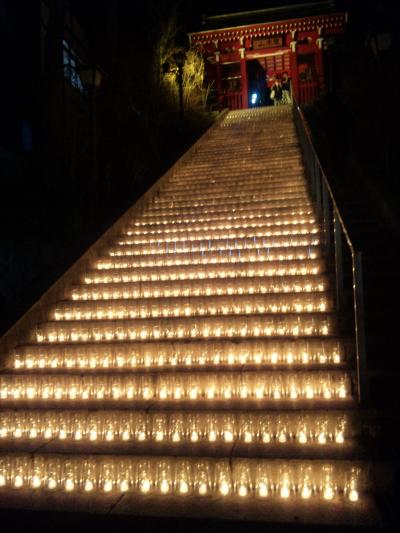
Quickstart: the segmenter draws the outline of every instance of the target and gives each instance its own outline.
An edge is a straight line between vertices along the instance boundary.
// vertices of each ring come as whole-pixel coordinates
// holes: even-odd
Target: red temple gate
[[[214,84],[219,105],[233,109],[249,108],[251,94],[260,92],[263,106],[271,103],[267,96],[275,78],[279,78],[286,72],[290,80],[292,93],[299,104],[315,100],[324,88],[325,83],[324,68],[324,51],[329,43],[339,34],[343,33],[347,18],[347,13],[329,13],[264,23],[241,25],[189,33],[190,43],[201,52],[205,60],[208,81]],[[269,10],[263,10],[267,19]]]

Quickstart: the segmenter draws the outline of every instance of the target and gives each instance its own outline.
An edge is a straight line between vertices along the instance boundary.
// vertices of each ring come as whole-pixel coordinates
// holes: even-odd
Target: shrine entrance
[[[347,19],[346,13],[328,12],[324,14],[307,14],[306,5],[300,10],[304,15],[289,17],[287,10],[282,11],[279,18],[276,10],[267,9],[254,12],[254,22],[249,23],[247,15],[239,25],[240,14],[229,14],[208,18],[211,27],[189,34],[190,42],[204,57],[207,80],[214,83],[218,106],[222,108],[236,109],[272,105],[269,95],[275,78],[288,80],[285,84],[298,104],[315,101],[324,87],[324,51],[343,32]],[[294,13],[299,14],[295,8]]]
[[[272,105],[268,95],[267,84],[267,75],[265,69],[258,59],[254,59],[252,60],[246,60],[246,64],[248,83],[248,99],[247,97],[248,107],[258,107],[268,105]]]

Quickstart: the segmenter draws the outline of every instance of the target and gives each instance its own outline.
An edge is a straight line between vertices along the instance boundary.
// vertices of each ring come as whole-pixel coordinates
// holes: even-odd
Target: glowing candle
[[[141,492],[146,493],[147,493],[150,491],[151,487],[151,483],[149,479],[145,478],[141,480],[140,484],[140,488]]]

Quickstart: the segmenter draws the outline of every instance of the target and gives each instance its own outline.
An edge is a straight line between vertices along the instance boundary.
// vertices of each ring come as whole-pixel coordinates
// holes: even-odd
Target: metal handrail
[[[365,332],[363,286],[362,252],[356,248],[352,241],[339,209],[330,185],[315,149],[310,129],[302,112],[296,101],[293,98],[293,109],[294,119],[301,146],[311,193],[316,205],[317,216],[322,222],[325,257],[333,259],[336,281],[336,307],[337,311],[343,310],[344,302],[344,264],[343,259],[342,236],[344,236],[351,256],[351,267],[356,353],[357,379],[357,390],[359,403],[363,403],[367,400],[369,392],[369,382],[367,376]],[[332,229],[333,231],[333,244],[332,241]]]

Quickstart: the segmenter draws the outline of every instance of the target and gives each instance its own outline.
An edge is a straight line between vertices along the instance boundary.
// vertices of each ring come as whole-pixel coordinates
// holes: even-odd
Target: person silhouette
[[[282,83],[281,81],[282,89],[282,99],[284,104],[289,104],[292,102],[291,101],[290,80],[288,76],[287,72],[284,72],[282,76]]]
[[[275,77],[275,80],[271,88],[270,97],[273,102],[274,102],[274,106],[282,105],[282,100],[283,92],[281,83],[279,79]]]

